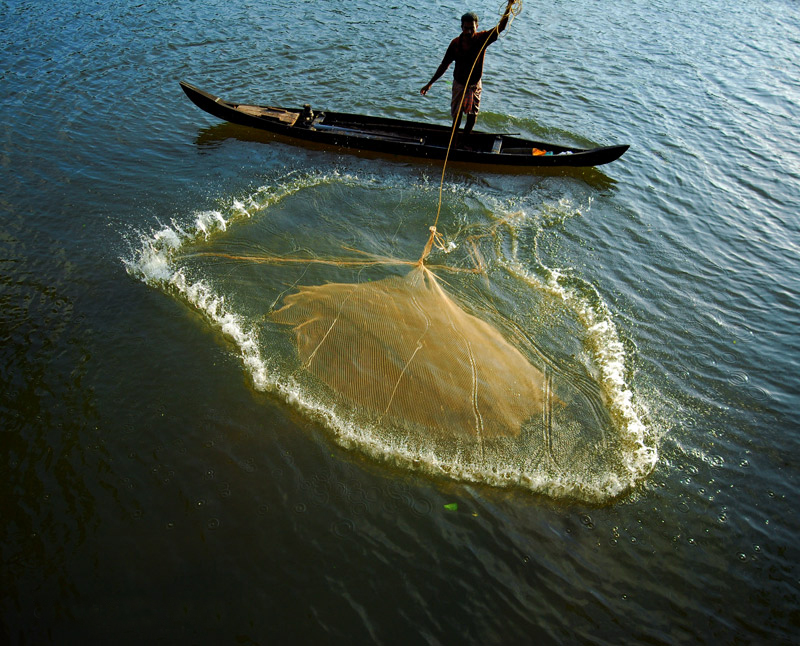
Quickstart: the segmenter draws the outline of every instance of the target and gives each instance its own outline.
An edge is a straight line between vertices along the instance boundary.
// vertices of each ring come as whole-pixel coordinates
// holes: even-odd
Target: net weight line
[[[443,165],[440,183],[437,209],[434,224],[429,227],[429,237],[418,263],[422,264],[429,254],[434,246],[442,251],[446,250],[442,234],[438,232],[437,227],[443,200],[443,188],[446,169],[453,143],[460,119],[454,118],[447,150]],[[504,12],[502,17],[509,16],[509,27],[513,19],[522,11],[522,0],[515,0]],[[476,56],[467,78],[470,79],[477,63],[483,54],[489,42],[490,36],[486,40]],[[467,83],[462,94],[457,113],[460,115],[469,87]],[[493,30],[500,38],[499,21]]]

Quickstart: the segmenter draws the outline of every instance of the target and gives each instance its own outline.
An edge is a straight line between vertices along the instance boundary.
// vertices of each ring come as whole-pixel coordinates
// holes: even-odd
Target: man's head
[[[473,12],[468,12],[461,17],[461,21],[462,33],[470,34],[471,35],[477,32],[478,22],[478,16]]]

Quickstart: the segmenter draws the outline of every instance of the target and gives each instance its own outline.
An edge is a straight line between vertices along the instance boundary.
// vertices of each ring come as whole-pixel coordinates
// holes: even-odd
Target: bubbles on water
[[[433,506],[431,501],[425,498],[415,498],[413,503],[410,508],[413,515],[420,517],[426,516],[432,512]]]
[[[347,538],[351,536],[355,533],[355,523],[349,519],[343,519],[333,523],[331,526],[331,532],[339,538]]]
[[[734,386],[741,387],[747,385],[749,381],[749,377],[747,373],[743,371],[734,371],[729,373],[727,379],[728,383]]]

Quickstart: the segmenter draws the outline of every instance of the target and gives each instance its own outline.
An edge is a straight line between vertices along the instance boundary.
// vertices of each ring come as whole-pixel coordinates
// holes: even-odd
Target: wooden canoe
[[[180,82],[181,87],[192,102],[201,109],[225,121],[266,131],[302,142],[311,142],[337,148],[433,160],[445,160],[452,127],[394,119],[315,110],[307,106],[297,109],[229,102],[184,82]],[[473,131],[469,136],[458,136],[457,146],[450,151],[449,160],[455,162],[495,166],[536,167],[586,167],[602,165],[618,159],[630,146],[626,145],[609,146],[586,149],[529,140],[507,134]]]

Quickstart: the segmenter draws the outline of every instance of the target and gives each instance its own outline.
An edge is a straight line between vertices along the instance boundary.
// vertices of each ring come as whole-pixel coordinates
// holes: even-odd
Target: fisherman
[[[461,19],[461,35],[452,40],[440,65],[429,82],[419,91],[423,96],[427,94],[433,83],[443,76],[451,63],[455,62],[452,87],[451,110],[454,125],[457,129],[461,124],[462,113],[467,115],[464,134],[469,134],[473,129],[479,109],[482,89],[481,78],[486,47],[497,40],[499,33],[506,28],[511,12],[512,6],[516,0],[508,0],[506,9],[498,25],[491,30],[478,32],[478,16],[472,12],[464,14]]]

